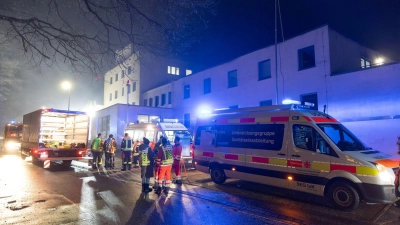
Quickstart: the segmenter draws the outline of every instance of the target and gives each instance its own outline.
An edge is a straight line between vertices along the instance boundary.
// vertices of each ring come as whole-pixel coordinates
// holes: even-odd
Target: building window
[[[133,82],[132,85],[132,92],[135,92],[136,90],[136,82]]]
[[[153,98],[149,98],[149,106],[152,107],[153,105]]]
[[[115,80],[117,83],[118,79],[118,72],[115,76]]]
[[[113,82],[113,77],[110,77],[110,84],[114,83]]]
[[[146,106],[147,106],[147,99],[144,99],[143,105]]]
[[[229,109],[238,109],[239,108],[238,105],[232,105],[234,106],[229,106]]]
[[[259,104],[261,106],[271,106],[272,104],[272,100],[262,100],[264,101],[260,101]]]
[[[187,128],[191,127],[190,126],[190,114],[184,114],[184,126]]]
[[[105,117],[98,118],[97,125],[97,130],[96,134],[99,133],[103,134],[102,135],[101,138],[103,139],[107,138],[110,133],[110,117],[109,115],[107,116],[103,116]]]
[[[192,70],[190,70],[186,69],[186,76],[187,76],[192,74]]]
[[[266,60],[258,63],[258,80],[263,80],[269,78],[271,78],[271,73],[270,60]]]
[[[128,74],[131,74],[132,73],[132,69],[130,65],[128,68]]]
[[[233,71],[228,72],[228,88],[236,87],[237,85],[237,70],[233,70]]]
[[[315,57],[314,46],[311,46],[301,49],[298,50],[299,70],[307,69],[310,68],[315,67]]]
[[[159,105],[159,96],[156,96],[155,99],[155,107],[158,107]]]
[[[168,92],[168,104],[171,104],[172,102],[172,92]]]
[[[185,85],[184,88],[184,99],[186,99],[190,98],[190,85]]]
[[[117,99],[118,95],[118,91],[115,91],[115,99]]]
[[[121,75],[121,79],[125,77],[125,70],[122,70]]]
[[[127,94],[130,94],[131,90],[130,89],[130,84],[127,84]]]
[[[300,96],[301,103],[304,104],[306,102],[315,104],[314,105],[313,107],[309,107],[311,108],[309,109],[318,110],[318,98],[317,93],[313,93],[309,94],[304,94]]]
[[[161,97],[161,104],[163,107],[166,103],[166,94],[162,94]]]
[[[364,58],[361,58],[361,68],[369,68],[371,66],[371,62],[368,60]]]
[[[168,66],[168,74],[179,75],[179,68],[170,66]]]
[[[122,92],[121,96],[124,96],[124,87],[122,87]]]
[[[204,86],[204,94],[212,93],[211,92],[211,78],[207,78],[206,80],[205,78],[203,82]]]
[[[110,93],[109,96],[109,101],[112,101],[112,93]]]

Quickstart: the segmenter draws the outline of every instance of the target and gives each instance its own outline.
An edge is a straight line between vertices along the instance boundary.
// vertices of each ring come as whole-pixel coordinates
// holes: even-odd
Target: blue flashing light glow
[[[286,105],[289,104],[301,104],[301,102],[294,100],[288,99],[284,99],[282,102],[282,104]]]

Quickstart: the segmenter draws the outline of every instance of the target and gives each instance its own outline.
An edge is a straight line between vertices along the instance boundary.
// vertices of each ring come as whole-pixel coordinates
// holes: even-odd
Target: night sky
[[[384,55],[396,61],[400,61],[400,1],[396,0],[279,0],[281,16],[278,20],[278,41],[282,42],[282,29],[284,40],[327,24],[332,28],[351,39]],[[195,46],[193,58],[196,62],[201,62],[207,65],[217,65],[258,49],[275,44],[275,27],[274,0],[221,0],[216,16],[210,20],[209,29],[205,32],[201,43]]]
[[[278,16],[278,41],[282,42],[282,31],[285,40],[328,23],[332,28],[344,35],[365,46],[371,48],[396,61],[400,61],[400,0],[280,0],[281,22]],[[200,40],[193,48],[191,53],[183,57],[186,60],[210,66],[215,66],[256,50],[274,44],[274,28],[275,24],[274,5],[274,0],[220,0],[216,15],[208,17],[209,21],[209,28],[197,34]],[[95,101],[99,104],[103,104],[103,86],[102,82],[83,77],[78,77],[74,74],[55,68],[46,69],[40,74],[26,68],[19,74],[15,75],[24,80],[18,89],[12,90],[12,95],[5,101],[0,102],[0,121],[3,125],[7,120],[22,120],[22,115],[45,106],[55,108],[67,109],[68,93],[61,89],[60,85],[63,80],[70,80],[73,86],[71,92],[71,110],[82,110],[88,101]]]

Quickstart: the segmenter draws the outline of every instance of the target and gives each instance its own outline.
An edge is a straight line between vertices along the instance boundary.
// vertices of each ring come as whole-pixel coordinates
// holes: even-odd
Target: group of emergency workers
[[[182,147],[178,136],[175,137],[173,146],[169,143],[168,139],[162,136],[156,144],[152,144],[145,136],[141,144],[137,139],[135,143],[128,133],[125,133],[121,143],[122,171],[131,170],[133,160],[134,168],[141,167],[142,189],[143,194],[153,191],[149,188],[151,176],[156,178],[153,187],[155,192],[159,195],[162,191],[166,194],[168,194],[171,183],[171,174],[172,168],[174,168],[177,184],[182,184],[180,169],[181,161]],[[114,163],[116,143],[111,133],[106,141],[101,141],[101,133],[99,133],[97,138],[94,139],[91,146],[92,149],[93,161],[92,169],[98,169],[102,164],[102,152],[106,152],[105,169],[114,169]]]

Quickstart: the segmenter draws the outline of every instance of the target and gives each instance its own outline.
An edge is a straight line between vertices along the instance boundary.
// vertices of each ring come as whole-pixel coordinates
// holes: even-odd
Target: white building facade
[[[275,60],[275,46],[270,46],[250,53],[223,64],[219,65],[147,91],[143,91],[140,97],[140,105],[156,107],[148,103],[166,96],[166,104],[157,107],[172,107],[172,116],[178,119],[193,132],[196,120],[201,110],[209,110],[221,108],[238,108],[280,104],[285,99],[291,99],[315,103],[315,109],[322,111],[326,105],[326,112],[340,121],[369,146],[387,153],[397,152],[396,141],[400,133],[400,92],[398,88],[400,84],[400,63],[395,63],[377,52],[362,46],[331,29],[326,25],[278,44],[278,56]]]

